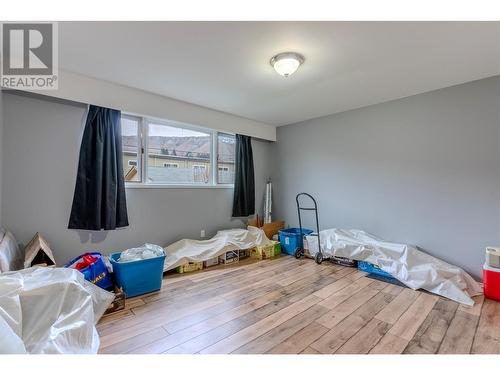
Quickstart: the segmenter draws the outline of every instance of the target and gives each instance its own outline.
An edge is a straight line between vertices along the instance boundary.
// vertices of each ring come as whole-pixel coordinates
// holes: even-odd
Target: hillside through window
[[[167,125],[150,123],[148,130],[148,141],[147,170],[148,181],[154,183],[185,184],[208,184],[210,180],[211,146],[211,134]]]

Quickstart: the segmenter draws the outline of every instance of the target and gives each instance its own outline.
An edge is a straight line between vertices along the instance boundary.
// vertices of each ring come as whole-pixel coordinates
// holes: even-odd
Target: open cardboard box
[[[256,216],[256,217],[248,220],[248,225],[260,228],[265,232],[267,238],[272,239],[272,237],[285,227],[285,222],[283,221],[272,221],[274,222],[264,224],[259,216]]]

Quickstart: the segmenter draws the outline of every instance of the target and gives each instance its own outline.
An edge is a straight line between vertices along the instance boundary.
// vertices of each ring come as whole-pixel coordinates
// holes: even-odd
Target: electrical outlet
[[[200,233],[200,237],[203,238],[205,237],[205,230],[201,230]]]

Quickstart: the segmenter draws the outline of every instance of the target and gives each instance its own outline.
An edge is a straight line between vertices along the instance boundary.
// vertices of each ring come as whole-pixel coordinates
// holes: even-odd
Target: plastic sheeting
[[[0,227],[0,273],[5,272],[17,270],[23,268],[24,256],[24,252],[20,250],[16,240],[11,232],[2,230]]]
[[[165,255],[163,248],[157,245],[151,244],[144,244],[142,247],[128,249],[122,252],[117,262],[128,262],[158,257]]]
[[[11,272],[0,275],[0,340],[0,353],[40,353],[93,354],[97,353],[99,346],[99,339],[95,325],[114,298],[113,293],[108,292],[86,281],[81,273],[73,269],[65,268],[51,268],[35,267],[15,272]]]
[[[206,240],[196,240],[184,239],[176,242],[170,245],[165,248],[166,256],[164,271],[166,271],[188,262],[199,262],[207,260],[223,254],[229,251],[252,248],[256,246],[268,245],[272,242],[266,236],[263,230],[255,227],[248,227],[248,229],[236,229],[219,231],[213,238]]]
[[[327,229],[320,232],[321,248],[326,256],[336,256],[365,261],[379,266],[382,270],[387,272],[411,289],[423,289],[461,303],[472,306],[474,302],[471,297],[482,293],[482,286],[460,268],[449,264],[419,250],[415,247],[410,245],[388,242],[360,230]],[[318,252],[318,241],[316,236],[306,236],[308,250],[313,256]]]

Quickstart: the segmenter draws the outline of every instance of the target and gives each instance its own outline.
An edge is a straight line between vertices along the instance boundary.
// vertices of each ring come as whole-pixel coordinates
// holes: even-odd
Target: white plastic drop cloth
[[[144,244],[142,247],[128,249],[122,252],[117,262],[128,262],[159,257],[164,255],[164,251],[162,247],[152,244]]]
[[[56,268],[35,267],[15,272],[10,272],[0,275],[0,353],[40,353],[93,354],[97,353],[99,346],[99,339],[95,325],[114,298],[114,295],[86,281],[81,273],[76,270],[68,268]]]
[[[20,249],[16,240],[11,232],[5,231],[0,227],[0,273],[5,272],[17,270],[23,268],[24,258],[24,252]]]
[[[164,271],[166,271],[188,262],[199,262],[207,260],[223,254],[229,251],[248,249],[252,248],[256,246],[268,245],[272,242],[266,236],[263,230],[259,228],[249,226],[247,230],[243,229],[235,229],[219,231],[213,238],[206,240],[198,240],[184,239],[176,242],[170,245],[165,248],[166,257],[164,267]]]
[[[327,229],[320,232],[321,248],[324,253],[325,257],[335,256],[364,261],[379,266],[383,271],[387,272],[411,289],[423,289],[461,303],[472,306],[474,302],[471,297],[482,294],[482,286],[468,274],[460,268],[449,264],[419,250],[415,247],[410,245],[388,242],[360,230]],[[307,247],[312,256],[318,252],[318,240],[316,236],[306,236]]]

